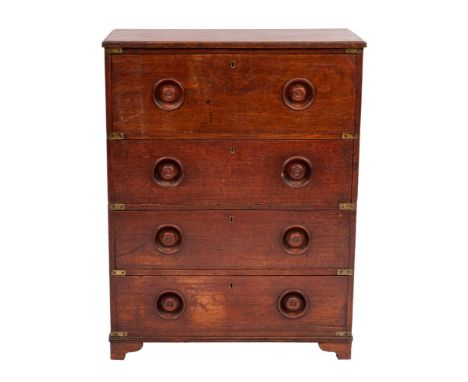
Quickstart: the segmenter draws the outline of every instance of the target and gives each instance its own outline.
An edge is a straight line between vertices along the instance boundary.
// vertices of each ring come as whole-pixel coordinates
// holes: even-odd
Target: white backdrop
[[[3,381],[37,380],[60,381],[106,380],[225,381],[257,380],[380,381],[439,379],[466,382],[467,342],[468,199],[467,172],[468,117],[467,110],[468,69],[466,16],[461,1],[311,1],[160,1],[16,1],[3,1],[0,6],[1,57],[0,62],[1,270],[0,371]],[[105,128],[104,66],[101,42],[113,28],[313,28],[348,27],[368,42],[364,60],[360,187],[357,236],[353,360],[337,361],[333,353],[320,352],[315,344],[260,343],[146,344],[140,352],[128,354],[124,362],[110,361],[107,337],[109,331]]]

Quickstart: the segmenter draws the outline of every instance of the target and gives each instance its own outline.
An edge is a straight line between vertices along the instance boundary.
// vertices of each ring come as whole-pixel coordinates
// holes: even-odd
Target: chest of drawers
[[[341,359],[350,359],[354,265],[355,217],[356,212],[363,41],[349,30],[115,30],[104,41],[106,74],[111,323],[111,359],[124,359],[127,352],[139,350],[145,342],[183,341],[317,341],[321,349],[334,352]]]

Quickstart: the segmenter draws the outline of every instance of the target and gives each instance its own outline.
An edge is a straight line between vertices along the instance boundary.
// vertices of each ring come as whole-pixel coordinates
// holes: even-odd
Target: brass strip
[[[114,331],[110,333],[110,336],[113,337],[126,337],[128,336],[128,332],[124,331]]]
[[[353,270],[351,269],[337,269],[337,275],[344,276],[352,276],[353,274]]]
[[[121,140],[125,139],[124,137],[124,133],[120,132],[111,132],[107,134],[107,140]]]
[[[359,50],[355,48],[347,48],[349,49],[345,49],[345,52],[349,54],[357,54]]]
[[[342,133],[342,139],[358,139],[359,137],[359,135],[354,133]]]
[[[125,276],[126,274],[126,270],[120,270],[114,269],[114,271],[113,269],[111,273],[112,275],[113,276]]]
[[[356,203],[341,203],[340,202],[339,207],[340,210],[355,211],[357,207]]]
[[[109,203],[108,208],[113,211],[121,211],[126,209],[126,205],[125,204],[115,203]]]
[[[122,48],[106,48],[105,51],[107,54],[119,54],[123,53],[123,52]]]
[[[340,337],[348,337],[352,336],[352,333],[350,332],[346,332],[342,331],[344,332],[337,332],[336,331],[335,336]]]

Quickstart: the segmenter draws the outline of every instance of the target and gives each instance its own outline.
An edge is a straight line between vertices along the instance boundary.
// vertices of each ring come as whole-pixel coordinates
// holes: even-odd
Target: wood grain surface
[[[115,278],[117,326],[116,330],[127,331],[129,337],[177,337],[181,339],[192,336],[258,336],[274,337],[305,336],[335,336],[336,331],[346,330],[346,310],[347,288],[350,278],[337,276],[177,276],[126,276]],[[306,294],[309,301],[307,312],[297,319],[288,318],[279,313],[277,304],[279,296],[286,290],[300,290]],[[163,290],[176,290],[184,297],[186,306],[183,314],[175,319],[166,319],[155,313],[155,299]]]
[[[210,269],[239,270],[268,270],[278,269],[303,270],[317,268],[347,268],[349,260],[350,220],[352,215],[346,211],[295,211],[221,210],[191,210],[187,211],[115,211],[111,213],[114,229],[115,267],[119,269],[133,270],[148,269],[206,270]],[[303,254],[292,254],[285,251],[282,235],[285,227],[304,226],[310,232],[310,246]],[[170,254],[162,253],[155,245],[155,234],[159,227],[169,225],[178,227],[183,234],[183,243],[179,250]]]
[[[112,118],[114,131],[123,132],[128,139],[157,138],[173,138],[175,134],[188,138],[201,138],[219,134],[237,134],[239,139],[251,135],[268,137],[273,135],[287,138],[287,134],[332,133],[352,132],[354,128],[356,54],[244,54],[235,52],[228,54],[130,54],[112,55]],[[315,86],[315,97],[311,106],[304,110],[292,110],[284,104],[282,94],[284,85],[290,80],[298,77],[308,79]],[[157,82],[167,78],[177,80],[184,88],[184,102],[177,110],[168,111],[156,106],[153,97],[153,87]]]
[[[276,48],[362,48],[367,45],[362,39],[348,29],[218,29],[178,29],[115,29],[103,42],[103,47],[152,48],[241,48]]]
[[[337,209],[339,204],[350,200],[352,173],[352,142],[347,140],[301,141],[252,141],[246,140],[224,141],[215,140],[205,141],[187,141],[172,140],[168,141],[116,141],[112,148],[111,158],[113,173],[113,203],[126,203],[151,204],[161,206],[192,206],[200,208],[209,208],[213,206],[226,206],[226,208],[248,208],[288,206]],[[284,162],[290,158],[298,155],[307,158],[313,167],[311,180],[306,186],[299,188],[291,187],[284,182],[282,175]],[[177,159],[183,166],[183,179],[176,187],[162,187],[155,182],[153,175],[154,164],[160,157],[171,157]]]

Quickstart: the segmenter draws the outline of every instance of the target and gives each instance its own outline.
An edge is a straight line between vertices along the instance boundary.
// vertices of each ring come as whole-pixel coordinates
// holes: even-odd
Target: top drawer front
[[[124,54],[112,56],[111,94],[113,130],[124,133],[127,138],[155,138],[231,136],[242,137],[282,136],[292,134],[303,135],[319,133],[330,133],[353,132],[354,126],[356,58],[354,54],[289,54],[275,53],[237,54],[182,54],[164,53],[160,54]],[[290,101],[296,83],[292,82],[284,96],[283,91],[286,84],[294,78],[309,80],[314,90],[309,89],[306,81],[300,81],[295,97],[305,97],[305,103],[312,97],[310,106],[300,110],[294,110],[286,105],[284,98]],[[164,96],[172,100],[165,104],[159,96],[168,83],[170,92]],[[172,79],[178,82],[161,82],[159,88],[154,85],[164,79]],[[298,103],[292,103],[301,107],[302,101]],[[300,94],[305,88],[306,94]]]

